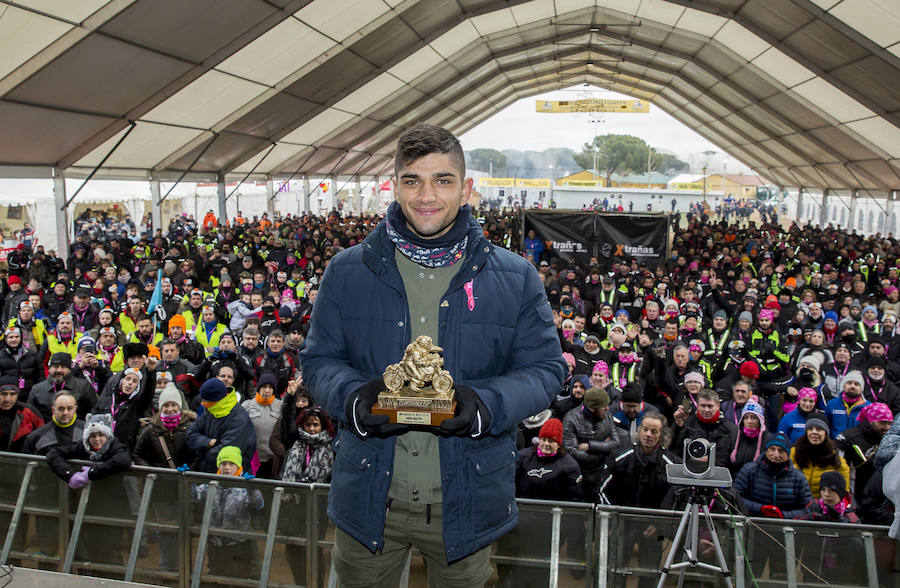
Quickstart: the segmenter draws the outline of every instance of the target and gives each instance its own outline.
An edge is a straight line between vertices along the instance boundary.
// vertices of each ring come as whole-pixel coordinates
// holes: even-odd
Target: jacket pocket
[[[377,456],[378,452],[376,447],[371,446],[351,433],[342,430],[335,444],[335,459],[331,485],[332,507],[339,516],[348,520],[357,520],[362,513],[368,513],[370,509],[373,475],[376,470]]]
[[[501,524],[513,515],[515,495],[515,468],[517,453],[514,443],[509,439],[505,438],[494,444],[469,452],[467,459],[472,525],[475,534],[487,531]]]

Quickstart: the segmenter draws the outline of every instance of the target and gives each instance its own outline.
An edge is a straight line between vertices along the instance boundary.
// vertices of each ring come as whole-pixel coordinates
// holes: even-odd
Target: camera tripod
[[[728,588],[732,588],[731,573],[728,568],[725,557],[709,509],[708,504],[712,496],[712,489],[692,487],[690,491],[689,501],[685,508],[661,573],[657,588],[663,588],[667,577],[670,571],[679,570],[678,588],[682,587],[686,569],[690,567],[698,567],[709,571],[721,573]],[[705,522],[713,542],[719,564],[718,566],[699,561],[699,536],[700,514],[701,508],[703,513]],[[687,558],[684,562],[673,563],[680,544],[684,538],[687,530],[689,542],[682,545]]]

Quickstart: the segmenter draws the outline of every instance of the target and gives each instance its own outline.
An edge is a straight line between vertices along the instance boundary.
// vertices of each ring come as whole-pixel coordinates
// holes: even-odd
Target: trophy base
[[[443,421],[454,417],[456,402],[454,401],[450,410],[444,411],[433,409],[399,408],[387,407],[383,407],[378,404],[374,405],[371,412],[376,415],[388,415],[390,423],[429,426],[439,426]]]

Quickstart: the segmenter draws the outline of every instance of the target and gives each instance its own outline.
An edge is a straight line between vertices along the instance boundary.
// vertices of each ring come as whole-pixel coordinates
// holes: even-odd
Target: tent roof
[[[65,167],[70,175],[85,174],[102,162],[101,175],[146,178],[153,169],[169,180],[190,169],[198,178],[226,174],[382,175],[390,171],[393,143],[405,125],[426,120],[461,134],[518,99],[585,82],[650,101],[777,185],[886,191],[900,188],[900,19],[890,0],[622,0],[598,3],[593,0],[244,0],[236,3],[223,0],[2,0],[0,33],[0,165]]]

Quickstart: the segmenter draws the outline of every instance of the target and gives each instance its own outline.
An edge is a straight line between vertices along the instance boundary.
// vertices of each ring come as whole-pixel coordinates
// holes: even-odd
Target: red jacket
[[[4,451],[16,452],[20,452],[24,444],[26,438],[30,433],[43,426],[44,422],[38,413],[24,403],[18,402],[15,404],[16,414],[12,421],[11,430],[7,447],[0,448]]]

